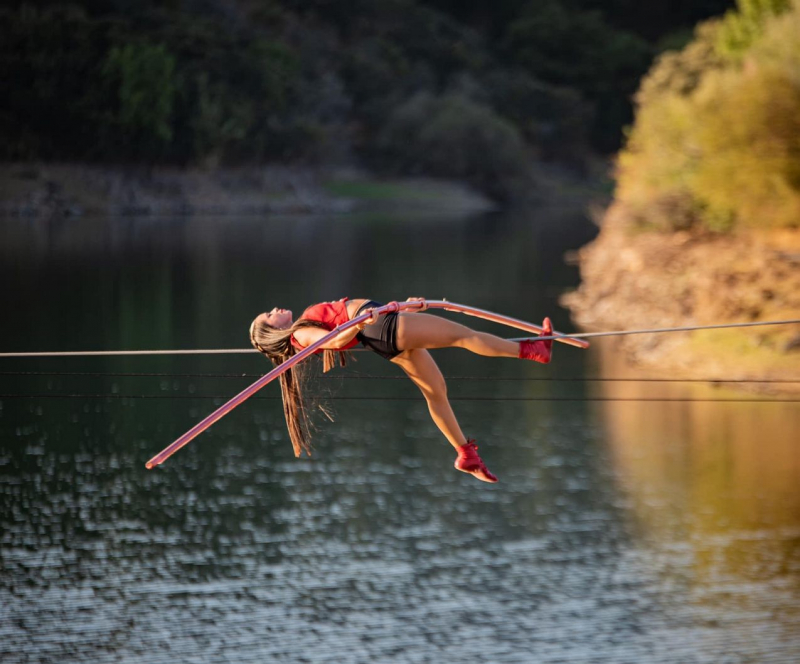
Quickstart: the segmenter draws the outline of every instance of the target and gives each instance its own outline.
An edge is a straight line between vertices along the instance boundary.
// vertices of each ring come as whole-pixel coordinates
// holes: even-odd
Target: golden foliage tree
[[[645,80],[637,97],[638,113],[626,147],[618,161],[618,198],[633,224],[669,230],[698,226],[719,231],[741,227],[800,226],[800,39],[800,0],[794,0],[786,12],[764,19],[762,33],[755,37],[741,59],[726,59],[725,53],[708,46],[717,42],[726,22],[707,23],[698,31],[696,39],[680,53],[662,57]]]

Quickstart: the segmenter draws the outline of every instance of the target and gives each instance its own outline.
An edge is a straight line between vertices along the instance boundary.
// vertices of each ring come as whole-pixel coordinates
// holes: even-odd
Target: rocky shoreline
[[[366,208],[378,208],[402,202],[404,206],[425,206],[442,210],[481,211],[494,208],[493,203],[460,183],[445,181],[415,180],[394,181],[388,186],[367,174],[352,170],[324,170],[275,166],[242,169],[186,170],[160,167],[152,169],[96,166],[77,164],[0,164],[0,218],[69,218],[88,216],[162,217],[196,215],[326,214],[351,212]],[[380,187],[380,196],[339,195],[342,183],[358,183],[361,189]]]
[[[800,230],[771,231],[729,235],[688,232],[670,233],[630,232],[613,204],[603,217],[601,232],[596,240],[576,253],[583,281],[578,290],[563,297],[562,304],[570,309],[576,322],[585,329],[618,330],[794,319],[800,319]],[[683,377],[693,375],[791,380],[800,378],[800,324],[726,330],[616,337],[614,349],[636,365],[660,368],[662,373]],[[800,384],[781,386],[780,391],[800,392]]]

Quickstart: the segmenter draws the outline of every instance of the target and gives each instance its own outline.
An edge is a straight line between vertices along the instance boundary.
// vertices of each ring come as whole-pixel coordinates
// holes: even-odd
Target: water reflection
[[[313,460],[294,460],[277,400],[250,400],[153,472],[143,469],[146,459],[220,403],[202,395],[230,396],[253,380],[196,375],[249,373],[268,369],[259,356],[9,361],[1,371],[60,371],[68,375],[3,375],[1,394],[108,394],[93,398],[0,399],[0,657],[4,661],[172,662],[176,661],[351,662],[796,662],[800,562],[797,457],[791,432],[798,430],[798,411],[790,405],[637,404],[549,401],[502,401],[502,397],[592,397],[612,388],[591,383],[524,382],[517,379],[613,372],[598,343],[590,354],[562,347],[549,367],[482,359],[455,350],[436,353],[446,374],[512,379],[505,381],[451,381],[450,394],[498,400],[454,402],[462,423],[502,482],[488,487],[452,470],[453,457],[408,381],[339,378],[319,384],[335,396],[377,396],[386,400],[336,401],[337,421],[323,423]],[[556,326],[571,327],[555,302],[560,291],[575,284],[577,273],[560,262],[563,251],[584,242],[590,230],[553,211],[528,217],[417,220],[412,224],[383,219],[81,221],[69,229],[7,224],[0,228],[0,308],[18,311],[13,325],[0,326],[0,347],[14,349],[242,347],[252,314],[276,303],[299,309],[310,301],[361,293],[382,299],[408,295],[442,296],[525,318],[555,311]],[[393,367],[375,356],[360,356],[345,375],[391,375]],[[75,372],[144,374],[100,376]]]
[[[742,394],[701,384],[671,383],[604,383],[601,392],[605,397],[652,398],[694,398],[698,401],[639,405],[636,409],[625,403],[604,402],[597,407],[606,432],[611,462],[629,501],[629,514],[647,545],[663,556],[661,583],[684,588],[687,599],[705,621],[713,623],[732,621],[734,615],[751,629],[765,610],[771,614],[772,637],[780,641],[781,630],[794,631],[800,622],[800,491],[800,458],[797,453],[797,433],[800,429],[800,410],[795,403],[718,403],[699,399],[740,399]],[[616,358],[613,348],[607,345],[600,353],[605,375],[637,377],[643,375],[624,366]]]

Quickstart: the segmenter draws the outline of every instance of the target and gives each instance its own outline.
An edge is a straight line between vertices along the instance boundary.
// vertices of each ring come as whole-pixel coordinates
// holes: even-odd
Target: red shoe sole
[[[473,470],[469,470],[460,468],[456,465],[453,466],[460,471],[473,476],[477,479],[484,482],[491,483],[495,483],[499,481],[495,476],[490,477],[480,469]]]

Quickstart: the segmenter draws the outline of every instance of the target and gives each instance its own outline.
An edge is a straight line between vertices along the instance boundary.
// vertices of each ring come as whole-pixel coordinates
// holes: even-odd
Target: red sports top
[[[332,330],[339,325],[344,323],[350,320],[346,305],[348,298],[344,298],[334,302],[326,302],[310,306],[304,311],[298,320],[309,320],[321,322],[327,330]],[[354,337],[347,345],[337,350],[346,350],[355,346],[360,342]],[[290,340],[294,347],[301,350],[305,348],[292,335]],[[317,353],[322,352],[320,348]]]

